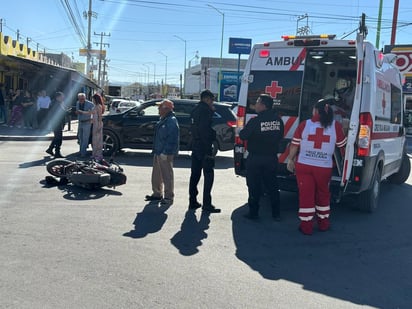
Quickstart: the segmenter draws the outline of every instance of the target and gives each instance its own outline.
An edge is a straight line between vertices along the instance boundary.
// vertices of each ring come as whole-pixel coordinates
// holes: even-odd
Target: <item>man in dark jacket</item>
[[[269,194],[273,219],[280,222],[280,205],[279,190],[276,175],[278,161],[277,157],[279,141],[283,138],[284,129],[284,125],[281,119],[272,108],[273,104],[273,99],[268,95],[262,93],[257,100],[255,107],[256,112],[258,113],[257,117],[251,119],[239,134],[240,138],[248,142],[248,153],[246,171],[246,178],[249,196],[248,200],[249,212],[245,217],[252,220],[258,219],[259,201],[262,194],[262,187],[265,187],[266,192]]]
[[[174,157],[178,154],[179,146],[179,127],[178,122],[173,111],[174,107],[174,102],[165,99],[157,104],[159,109],[160,120],[156,125],[155,130],[153,148],[153,155],[154,153],[152,175],[151,179],[153,195],[146,195],[146,201],[160,201],[162,205],[169,206],[173,204],[174,194],[174,180],[173,163]]]
[[[61,149],[62,142],[63,138],[63,129],[65,124],[66,114],[69,112],[64,103],[64,94],[61,92],[56,92],[54,100],[50,107],[49,118],[50,124],[53,130],[54,135],[52,140],[49,146],[46,150],[46,154],[47,153],[57,158],[62,158]],[[53,153],[53,149],[55,150]]]
[[[219,213],[221,210],[212,206],[211,191],[214,179],[214,168],[215,160],[213,153],[212,145],[216,138],[216,133],[212,127],[212,120],[214,113],[214,109],[213,105],[214,97],[213,93],[209,90],[205,90],[201,92],[200,101],[191,113],[192,124],[191,128],[192,136],[191,177],[190,175],[189,192],[189,209],[196,209],[201,207],[205,211],[213,213]],[[201,177],[202,169],[204,177],[203,196],[203,207],[197,200],[198,191],[197,186]]]

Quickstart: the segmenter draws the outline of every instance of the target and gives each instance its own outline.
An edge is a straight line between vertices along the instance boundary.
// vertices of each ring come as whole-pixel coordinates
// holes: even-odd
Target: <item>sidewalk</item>
[[[51,140],[53,137],[53,133],[52,131],[36,129],[29,129],[13,127],[13,128],[7,127],[9,126],[0,125],[0,141],[34,141]],[[63,140],[77,139],[78,120],[72,120],[70,126],[70,130],[69,131],[67,123],[63,131]]]

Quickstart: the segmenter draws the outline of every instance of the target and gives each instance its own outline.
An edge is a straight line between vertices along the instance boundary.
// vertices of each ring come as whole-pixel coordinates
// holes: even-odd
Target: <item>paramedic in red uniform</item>
[[[281,119],[273,109],[273,98],[265,93],[259,96],[255,105],[255,109],[258,115],[250,120],[244,128],[238,133],[241,139],[247,141],[249,154],[247,159],[246,174],[246,178],[249,196],[248,198],[249,212],[245,217],[252,220],[258,219],[259,201],[262,194],[262,187],[264,186],[266,191],[269,195],[272,209],[273,220],[280,221],[279,189],[276,177],[278,161],[277,155],[279,142],[283,137],[284,129],[284,125]]]
[[[333,111],[327,100],[322,99],[315,104],[312,114],[312,118],[304,121],[299,125],[294,134],[291,144],[287,167],[289,171],[295,171],[299,190],[299,215],[300,223],[299,230],[304,234],[311,235],[313,231],[313,216],[317,215],[318,227],[320,231],[325,231],[329,229],[330,197],[329,185],[332,174],[332,156],[336,145],[343,153],[343,148],[346,143],[346,138],[343,132],[342,125],[333,119]],[[295,159],[299,149],[298,157],[295,164]]]

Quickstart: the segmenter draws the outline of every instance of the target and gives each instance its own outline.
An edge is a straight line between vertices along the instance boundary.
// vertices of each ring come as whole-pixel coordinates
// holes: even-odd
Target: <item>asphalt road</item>
[[[0,159],[2,175],[0,181],[0,308],[361,308],[410,308],[412,304],[412,241],[411,237],[412,191],[412,177],[402,186],[383,184],[379,209],[373,214],[365,214],[353,209],[353,200],[332,208],[332,229],[325,233],[317,232],[312,236],[303,236],[297,230],[297,199],[296,194],[281,192],[283,222],[272,222],[268,206],[263,204],[260,222],[249,222],[241,216],[246,212],[247,191],[244,179],[234,176],[230,151],[217,157],[214,192],[214,204],[223,209],[221,214],[204,215],[199,211],[187,211],[188,200],[187,196],[190,165],[189,153],[185,152],[175,161],[175,203],[168,210],[142,200],[150,191],[151,155],[146,151],[128,151],[115,157],[123,166],[128,177],[127,185],[91,191],[71,186],[47,187],[43,181],[46,174],[45,163],[51,159],[44,154],[48,141],[2,141]],[[62,152],[67,155],[78,151],[75,140],[64,141]]]

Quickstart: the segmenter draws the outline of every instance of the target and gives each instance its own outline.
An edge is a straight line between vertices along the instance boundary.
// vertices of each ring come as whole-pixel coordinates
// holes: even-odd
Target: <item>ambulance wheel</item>
[[[377,168],[372,180],[371,187],[367,190],[363,192],[359,195],[359,209],[362,211],[372,213],[377,209],[379,198],[380,189],[381,181],[381,172],[379,168]]]
[[[398,184],[398,185],[403,183],[406,182],[409,177],[411,166],[410,160],[407,154],[405,153],[404,153],[399,171],[396,173],[388,177],[388,181],[392,184]]]

